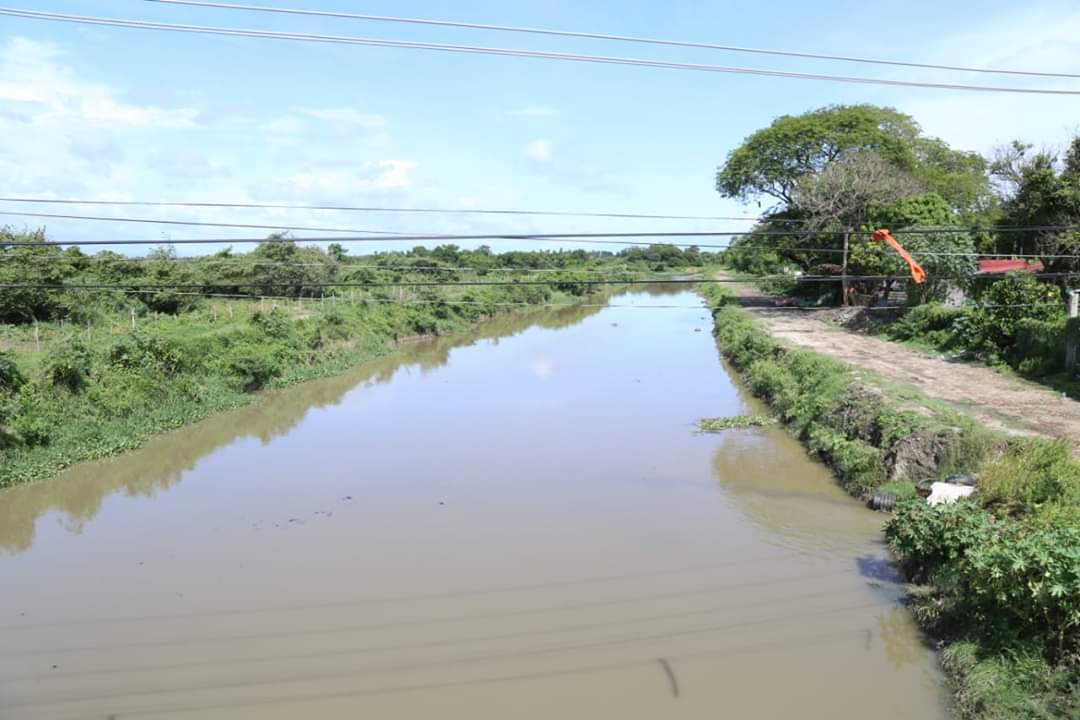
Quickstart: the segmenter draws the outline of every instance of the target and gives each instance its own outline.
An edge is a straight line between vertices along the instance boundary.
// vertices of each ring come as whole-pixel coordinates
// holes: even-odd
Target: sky
[[[869,103],[894,106],[955,147],[984,153],[1016,138],[1047,147],[1063,146],[1080,125],[1080,96],[1039,96],[888,87],[410,50],[168,33],[0,17],[0,196],[163,201],[255,202],[751,216],[767,208],[723,199],[714,190],[715,169],[746,136],[780,116],[836,103]],[[983,1],[974,15],[970,3],[915,0],[902,4],[777,0],[771,3],[627,0],[512,2],[401,0],[263,0],[259,4],[612,33],[971,66],[1080,73],[1080,3]],[[163,5],[142,0],[5,0],[4,7],[142,20],[561,51],[911,80],[1080,89],[1080,80],[1027,79],[573,39]],[[723,231],[748,224],[731,221],[653,221],[294,211],[30,206],[0,202],[0,211],[65,212],[74,214],[432,233]],[[0,225],[45,227],[52,240],[222,238],[260,237],[269,231],[24,218],[0,214]],[[380,242],[350,245],[355,253],[398,246]],[[495,250],[526,245],[527,241],[487,241]],[[333,234],[296,231],[299,238]]]

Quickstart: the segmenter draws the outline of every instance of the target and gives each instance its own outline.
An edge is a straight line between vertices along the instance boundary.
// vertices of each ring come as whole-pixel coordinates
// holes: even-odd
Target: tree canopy
[[[1072,141],[1062,160],[1049,151],[1032,152],[1032,146],[1017,142],[997,151],[990,170],[1003,197],[1000,226],[1067,226],[1080,224],[1080,135]],[[998,244],[998,251],[1049,256],[1080,251],[1080,233],[1075,230],[1046,230],[1039,232],[1014,233],[1002,231]],[[1078,265],[1073,258],[1058,258],[1048,262],[1048,267],[1053,269],[1074,268]]]
[[[776,212],[790,211],[794,206],[796,188],[804,178],[818,175],[832,162],[852,151],[871,151],[899,171],[906,172],[921,180],[928,191],[937,192],[959,215],[984,211],[991,202],[990,186],[985,175],[986,163],[978,154],[954,150],[942,140],[926,136],[913,118],[892,108],[863,104],[829,106],[798,115],[782,115],[768,126],[753,133],[731,152],[716,174],[716,189],[722,196],[748,201],[765,197],[777,203]]]

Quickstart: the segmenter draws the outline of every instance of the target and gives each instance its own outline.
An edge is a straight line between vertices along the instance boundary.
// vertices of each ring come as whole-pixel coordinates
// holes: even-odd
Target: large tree
[[[1009,232],[1007,226],[1034,226],[1038,227],[1073,226],[1080,224],[1080,136],[1076,136],[1062,158],[1052,151],[1033,152],[1032,146],[1017,142],[997,150],[990,168],[1002,198],[1002,213],[997,250],[1003,252],[1042,255],[1048,268],[1056,270],[1071,269],[1080,266],[1074,258],[1053,257],[1064,254],[1074,255],[1080,252],[1080,231],[1048,229],[1036,232]]]
[[[902,220],[912,206],[935,211],[933,222],[920,219],[903,225],[986,225],[994,203],[984,160],[976,154],[954,150],[939,139],[926,136],[912,117],[890,108],[867,105],[825,107],[795,116],[783,116],[751,135],[730,153],[716,176],[716,189],[725,197],[768,204],[765,221],[755,228],[756,233],[733,244],[746,252],[730,254],[729,259],[744,269],[773,270],[793,264],[804,269],[843,270],[850,232],[869,229],[886,218],[885,227],[900,227],[890,219]],[[908,203],[904,212],[891,211],[897,203]],[[753,261],[754,257],[770,260],[767,264]]]
[[[939,139],[925,136],[913,118],[894,109],[869,105],[827,106],[796,116],[781,116],[768,126],[753,133],[731,152],[716,174],[716,188],[721,195],[745,201],[767,199],[776,212],[790,211],[794,205],[794,191],[802,179],[819,174],[831,163],[846,153],[862,150],[872,151],[896,169],[910,173],[924,182],[928,191],[938,192],[960,215],[983,211],[990,201],[989,183],[985,175],[985,163],[979,155],[955,150]]]

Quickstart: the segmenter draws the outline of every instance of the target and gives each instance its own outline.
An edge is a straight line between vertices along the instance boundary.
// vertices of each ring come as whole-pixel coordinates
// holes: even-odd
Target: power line
[[[734,278],[668,279],[615,279],[599,280],[570,278],[548,280],[468,280],[442,281],[330,281],[310,282],[300,279],[294,281],[234,282],[135,284],[120,286],[113,284],[91,283],[0,283],[0,289],[79,290],[106,290],[123,288],[150,291],[173,289],[206,290],[251,287],[256,288],[280,287],[287,288],[312,288],[416,287],[543,286],[566,284],[592,286],[615,285],[655,285],[742,284],[748,281]],[[804,276],[796,279],[800,282],[862,282],[909,281],[910,275],[831,275],[827,276]],[[1073,272],[1029,273],[1034,278],[1063,278],[1080,276],[1080,271]],[[755,277],[755,281],[770,280],[793,280],[790,275]],[[969,277],[937,276],[938,280],[967,280]]]
[[[0,241],[0,247],[67,245],[224,244],[276,242],[338,242],[508,240],[560,241],[624,245],[642,244],[651,245],[658,243],[637,243],[626,241],[597,240],[603,238],[775,237],[799,237],[832,236],[870,237],[870,231],[820,230],[659,231],[647,232],[586,232],[556,233],[416,234],[355,229],[210,222],[167,219],[0,211],[0,216],[29,217],[109,222],[141,223],[223,228],[234,228],[320,232],[361,233],[370,237],[255,238],[136,240],[21,241]],[[968,232],[1023,233],[1065,232],[1080,229],[1080,225],[1003,226],[992,228],[969,228],[954,226],[903,228],[893,231],[893,235],[920,235]],[[729,245],[701,245],[694,243],[698,247],[729,249]]]
[[[443,52],[542,59],[691,71],[876,85],[1002,93],[1036,94],[1070,96],[1080,95],[1080,90],[1009,87],[897,80],[878,78],[809,73],[622,57],[426,42],[391,40],[377,38],[282,32],[129,20],[43,12],[12,8],[0,8],[0,15],[42,20],[115,27],[237,37],[245,37],[436,51]]]
[[[134,223],[138,223],[227,228],[262,229],[283,231],[294,230],[308,232],[346,233],[395,236],[409,234],[393,231],[327,227],[309,227],[282,225],[189,221],[153,218],[130,218],[110,216],[93,216],[53,213],[40,213],[2,210],[0,214],[4,216],[45,218]]]
[[[108,260],[121,266],[129,262],[136,266],[153,263],[201,268],[208,267],[223,267],[227,270],[241,270],[257,267],[311,268],[340,271],[361,270],[396,272],[472,273],[497,275],[502,274],[539,274],[572,273],[576,275],[647,275],[653,271],[630,268],[612,268],[608,269],[590,268],[539,268],[498,266],[490,267],[468,266],[427,266],[366,264],[330,261],[322,262],[252,261],[243,256],[226,258],[207,256],[164,259],[145,256]],[[20,263],[29,261],[44,264],[75,264],[79,259],[60,255],[46,255],[10,256],[0,251],[0,262],[11,260]],[[679,268],[680,274],[697,274],[702,271],[691,268]],[[654,279],[662,282],[669,276],[663,275]],[[95,256],[86,256],[81,259],[95,261]]]
[[[349,19],[368,21],[474,29],[492,31],[603,40],[641,44],[703,49],[880,65],[1004,75],[1058,78],[1080,78],[1080,74],[1069,73],[983,68],[892,60],[785,50],[756,48],[713,43],[590,32],[429,19],[263,6],[257,5],[210,2],[202,0],[146,0],[150,2],[221,9]]]
[[[420,207],[392,207],[259,203],[179,201],[119,201],[72,199],[53,199],[14,197],[0,197],[0,202],[10,203],[113,206],[242,209],[274,209],[304,211],[328,211],[351,212],[437,214],[493,215],[629,219],[712,221],[735,221],[758,222],[769,219],[765,217],[659,214],[506,209],[455,209]],[[771,219],[770,222],[783,223],[803,223],[803,220]]]
[[[402,299],[363,297],[358,302],[378,304],[417,305],[481,306],[504,307],[525,307],[551,309],[584,308],[713,310],[723,306],[737,307],[754,312],[792,311],[801,313],[830,312],[852,309],[869,312],[907,312],[920,306],[864,306],[860,307],[842,306],[744,306],[737,304],[738,298],[733,298],[732,302],[711,307],[703,300],[701,304],[691,305],[661,304],[641,304],[583,303],[577,302],[557,303],[518,301],[474,301],[431,299]],[[296,296],[274,296],[226,293],[177,292],[176,295],[236,299],[252,301],[264,300],[297,301]],[[1050,307],[1063,308],[1063,302],[1048,302],[1044,303],[997,303],[968,305],[957,307],[962,310]],[[115,288],[115,292],[142,294],[153,291]],[[782,330],[781,332],[804,332],[811,333],[819,331],[804,331]],[[665,281],[657,281],[659,285]]]

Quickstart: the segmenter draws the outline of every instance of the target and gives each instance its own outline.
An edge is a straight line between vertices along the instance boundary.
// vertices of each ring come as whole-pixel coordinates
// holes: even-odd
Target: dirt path
[[[989,368],[951,361],[929,355],[896,343],[849,331],[825,321],[821,312],[777,307],[775,298],[766,297],[751,287],[735,284],[731,287],[741,298],[744,306],[755,314],[774,336],[796,346],[805,347],[875,372],[890,380],[913,386],[927,396],[950,403],[974,416],[987,426],[1012,434],[1026,434],[1053,438],[1065,436],[1080,450],[1080,403],[1067,398],[1059,393],[1019,379],[1008,377]]]

